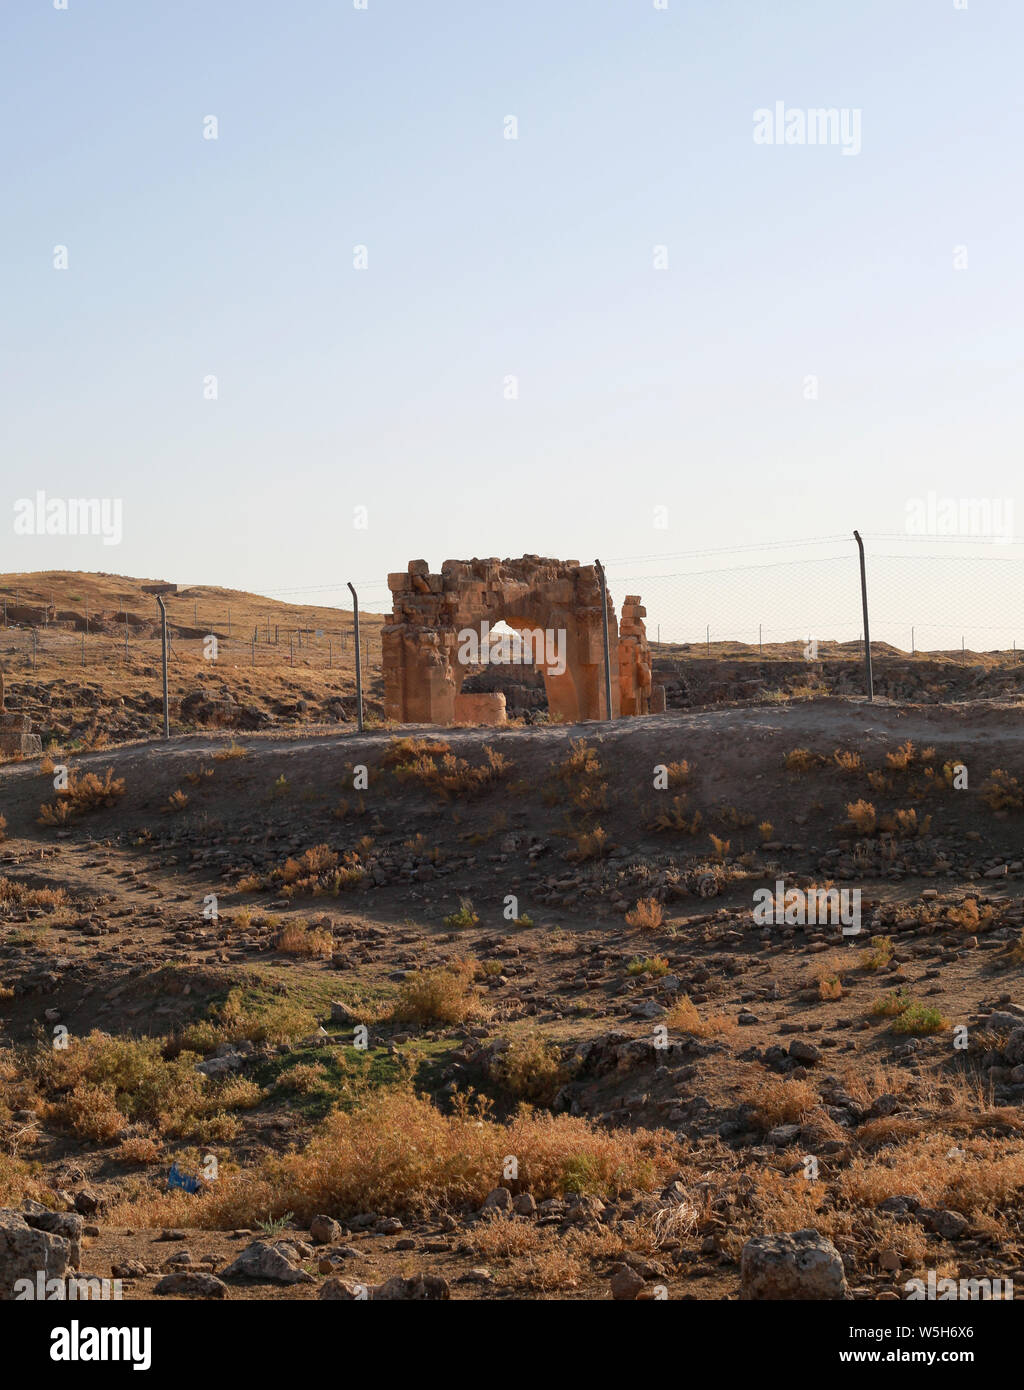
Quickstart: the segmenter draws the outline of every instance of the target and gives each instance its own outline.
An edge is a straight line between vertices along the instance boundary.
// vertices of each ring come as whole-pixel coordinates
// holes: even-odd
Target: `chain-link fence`
[[[269,669],[282,667],[349,670],[355,665],[354,630],[337,629],[329,632],[292,630],[266,636],[220,636],[212,632],[201,637],[174,635],[169,637],[169,667],[211,664]],[[116,637],[104,632],[75,632],[46,626],[0,629],[0,664],[10,672],[41,670],[111,670],[120,666],[141,669],[162,663],[161,637],[147,634]],[[381,646],[379,633],[361,633],[360,642],[364,678],[381,673]]]
[[[609,584],[618,602],[627,593],[640,593],[647,611],[646,624],[651,645],[675,649],[691,657],[739,655],[800,655],[806,648],[820,657],[853,655],[865,639],[858,548],[851,540],[802,543],[829,552],[824,554],[792,553],[781,559],[769,550],[747,554],[726,551],[676,557],[680,568],[665,573],[665,562],[640,559],[609,565]],[[889,538],[865,537],[869,626],[873,655],[930,655],[965,661],[995,654],[1013,662],[1024,649],[1024,554],[1015,546],[992,546],[985,555],[900,553]]]

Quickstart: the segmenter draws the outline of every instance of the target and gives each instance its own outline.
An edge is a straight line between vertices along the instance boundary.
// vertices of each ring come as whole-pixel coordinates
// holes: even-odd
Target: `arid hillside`
[[[81,1218],[83,1271],[124,1280],[126,1297],[371,1297],[540,1298],[757,1298],[740,1258],[750,1241],[815,1228],[832,1272],[854,1299],[906,1297],[906,1282],[933,1268],[1024,1278],[1024,1239],[1015,1195],[1023,1176],[1024,735],[1013,703],[912,706],[823,697],[566,727],[313,733],[209,732],[0,767],[0,1020],[0,1206],[32,1203]],[[858,931],[799,911],[814,889],[845,891]],[[171,1164],[199,1190],[172,1187]]]

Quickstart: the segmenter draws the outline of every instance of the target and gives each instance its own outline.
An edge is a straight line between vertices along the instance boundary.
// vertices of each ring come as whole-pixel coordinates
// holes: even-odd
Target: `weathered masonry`
[[[425,560],[410,561],[407,572],[388,575],[394,605],[382,631],[386,717],[404,724],[504,723],[506,698],[500,693],[463,694],[460,687],[472,668],[459,661],[460,632],[502,622],[519,633],[557,633],[565,662],[537,661],[543,671],[551,719],[566,722],[607,719],[604,677],[604,634],[600,584],[596,566],[526,555],[518,559],[446,560],[438,573],[431,573]],[[639,596],[626,597],[619,621],[609,595],[607,613],[612,675],[612,718],[664,710],[664,687],[651,685],[651,661]]]

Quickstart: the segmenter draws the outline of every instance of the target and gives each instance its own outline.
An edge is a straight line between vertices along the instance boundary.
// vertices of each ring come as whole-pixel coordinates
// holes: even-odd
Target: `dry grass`
[[[680,1158],[674,1137],[666,1131],[603,1130],[585,1118],[537,1113],[525,1108],[505,1125],[492,1119],[485,1103],[460,1099],[448,1115],[407,1087],[377,1091],[358,1110],[332,1112],[305,1147],[236,1174],[223,1174],[205,1195],[182,1202],[179,1194],[164,1194],[113,1210],[109,1219],[119,1225],[128,1221],[149,1225],[187,1224],[214,1229],[234,1229],[291,1213],[304,1224],[321,1212],[341,1219],[363,1211],[400,1214],[479,1207],[503,1170],[508,1154],[517,1157],[520,1184],[539,1201],[572,1190],[610,1197],[625,1189],[650,1189],[673,1173]]]
[[[553,805],[566,799],[579,813],[590,814],[607,808],[607,784],[603,779],[603,767],[598,752],[587,745],[584,739],[571,741],[568,755],[552,769],[544,799],[547,803]]]
[[[691,777],[691,767],[687,760],[681,760],[665,764],[665,771],[668,787],[674,789],[687,785]]]
[[[899,1147],[874,1157],[855,1158],[846,1171],[837,1175],[837,1187],[844,1200],[856,1206],[873,1208],[888,1197],[907,1193],[929,1207],[955,1210],[970,1218],[1014,1211],[1024,1182],[1024,1153],[1018,1140],[964,1139],[928,1128],[906,1138]],[[958,1150],[962,1157],[950,1157],[952,1150]]]
[[[891,936],[879,936],[872,938],[870,946],[858,953],[858,965],[866,971],[873,972],[884,968],[892,961],[894,950],[893,942]]]
[[[570,833],[575,845],[575,849],[569,852],[567,857],[574,862],[584,862],[589,860],[603,858],[610,852],[611,844],[607,833],[598,825],[592,830],[574,831]]]
[[[143,1166],[160,1162],[163,1156],[163,1151],[159,1142],[151,1137],[130,1137],[120,1143],[112,1156],[116,1162]]]
[[[497,1277],[496,1282],[501,1286],[541,1293],[556,1293],[578,1288],[584,1274],[583,1268],[578,1258],[552,1245],[551,1247],[515,1261]]]
[[[625,914],[625,920],[628,925],[643,931],[650,931],[659,929],[663,925],[664,917],[664,908],[658,900],[652,897],[639,899],[634,908]]]
[[[697,1007],[690,999],[688,995],[681,995],[668,1011],[665,1021],[670,1030],[689,1036],[704,1038],[717,1036],[734,1026],[734,1020],[725,1015],[711,1015],[703,1019]]]
[[[254,1083],[236,1076],[217,1083],[194,1071],[198,1056],[185,1052],[168,1061],[159,1040],[116,1038],[95,1030],[65,1050],[44,1047],[33,1057],[32,1074],[46,1117],[56,1125],[70,1130],[77,1138],[101,1144],[109,1143],[132,1123],[142,1124],[167,1137],[192,1137],[207,1142],[234,1137],[238,1122],[226,1111],[255,1104],[261,1093]]]
[[[893,769],[899,771],[908,771],[915,759],[914,744],[908,740],[894,752],[886,754],[886,762]]]
[[[847,813],[850,827],[859,835],[866,836],[872,835],[876,832],[878,825],[877,813],[873,804],[863,799],[859,799],[855,802],[847,804]]]
[[[249,756],[251,750],[238,744],[232,740],[228,747],[213,754],[214,760],[219,762],[237,760],[243,759]]]
[[[754,1122],[766,1131],[783,1124],[800,1122],[820,1105],[817,1089],[807,1080],[766,1077],[759,1081],[753,1094]]]
[[[870,1011],[873,1017],[891,1019],[890,1030],[898,1034],[922,1035],[944,1031],[949,1025],[938,1009],[915,1000],[902,988],[874,1002]]]
[[[418,739],[398,739],[385,752],[382,762],[401,781],[416,784],[446,800],[453,797],[470,798],[481,795],[491,789],[507,776],[511,769],[509,761],[489,745],[483,746],[484,762],[475,766],[452,753],[448,744],[441,741]]]
[[[700,810],[695,810],[692,815],[688,813],[686,795],[682,794],[674,797],[669,807],[656,814],[649,828],[658,831],[675,831],[690,836],[697,835],[703,823],[703,817]]]
[[[446,968],[415,972],[402,982],[398,999],[392,1011],[393,1020],[400,1022],[412,1022],[424,1025],[435,1023],[455,1024],[463,1022],[477,1014],[480,1009],[480,993],[474,984],[478,969],[477,961],[461,960]]]
[[[784,762],[787,770],[799,773],[805,773],[824,765],[827,760],[821,755],[804,748],[794,748],[786,755]]]
[[[549,1106],[553,1104],[556,1094],[567,1078],[562,1062],[560,1049],[533,1032],[512,1039],[508,1048],[498,1056],[493,1068],[494,1078],[502,1089],[514,1099],[536,1105]]]
[[[89,772],[80,777],[74,769],[69,769],[67,787],[57,792],[54,804],[44,803],[40,808],[38,823],[47,827],[67,825],[77,816],[101,809],[113,807],[125,793],[125,779],[114,779],[112,768],[108,768],[102,781],[95,773]]]
[[[69,899],[64,889],[35,889],[6,877],[0,877],[0,906],[12,906],[20,908],[38,908],[50,912],[58,911],[67,905]]]
[[[322,958],[331,954],[334,946],[332,933],[328,930],[310,925],[303,919],[290,919],[284,923],[275,940],[275,949],[285,954],[305,958]]]
[[[989,809],[996,812],[1019,811],[1024,808],[1024,789],[1018,779],[1002,769],[996,768],[980,788],[980,798]]]

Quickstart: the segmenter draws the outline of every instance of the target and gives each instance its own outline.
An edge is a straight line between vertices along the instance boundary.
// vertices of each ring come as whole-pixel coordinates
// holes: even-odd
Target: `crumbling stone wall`
[[[7,711],[5,707],[5,684],[3,674],[0,670],[0,754],[7,756],[35,756],[41,754],[42,748],[40,736],[31,732],[32,724],[28,716]]]
[[[560,672],[550,664],[543,667],[550,717],[565,722],[607,718],[603,663],[603,623],[600,584],[595,566],[528,555],[518,559],[446,560],[438,573],[431,573],[425,560],[410,561],[407,572],[388,575],[388,584],[393,596],[393,613],[386,617],[382,634],[385,717],[404,723],[504,722],[504,697],[499,695],[485,705],[477,697],[461,694],[462,682],[473,668],[460,661],[459,632],[501,622],[521,633],[541,631],[564,634],[565,670]],[[607,608],[612,670],[612,716],[647,713],[651,706],[651,660],[639,597],[627,598],[620,627],[609,595]]]

